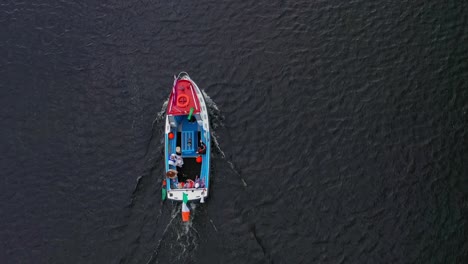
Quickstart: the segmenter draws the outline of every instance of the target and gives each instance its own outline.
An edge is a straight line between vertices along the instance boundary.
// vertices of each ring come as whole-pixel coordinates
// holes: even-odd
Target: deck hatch
[[[194,143],[196,142],[194,139],[194,131],[182,131],[182,151],[183,153],[192,152],[194,151]]]

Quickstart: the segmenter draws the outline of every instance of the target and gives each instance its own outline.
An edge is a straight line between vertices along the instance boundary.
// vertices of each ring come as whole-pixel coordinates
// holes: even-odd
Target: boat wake
[[[230,168],[240,179],[244,187],[247,187],[247,184],[243,177],[242,177],[240,173],[235,167],[232,161],[228,160],[218,141],[216,134],[213,130],[211,133],[214,145],[216,148],[216,149],[220,154],[223,159],[229,164]]]
[[[232,161],[228,160],[225,153],[222,149],[220,144],[216,133],[213,129],[224,127],[224,117],[216,104],[209,96],[204,90],[201,90],[205,98],[207,104],[210,120],[210,124],[212,129],[211,134],[212,138],[212,142],[216,150],[221,156],[229,165],[231,170],[239,177],[244,187],[248,187],[246,182],[239,172],[235,167]]]
[[[207,93],[203,90],[201,90],[202,93],[205,99],[205,103],[207,104],[210,121],[210,125],[212,129],[216,129],[218,127],[224,127],[224,117],[216,104]]]
[[[167,106],[169,99],[166,99],[163,103],[163,104],[160,111],[156,114],[156,118],[153,120],[152,127],[152,131],[151,136],[148,142],[145,153],[145,157],[148,154],[153,138],[155,134],[155,127],[163,127],[161,123],[164,121],[167,107]],[[162,143],[164,142],[164,138],[162,137],[161,136],[160,143]]]
[[[130,203],[127,207],[128,211],[126,216],[127,222],[131,224],[127,229],[127,237],[131,238],[136,242],[130,245],[122,258],[122,262],[128,261],[142,263],[161,263],[174,262],[179,263],[190,262],[198,247],[200,237],[198,231],[193,224],[197,217],[197,204],[190,202],[191,212],[190,222],[181,222],[181,204],[167,200],[164,202],[160,200],[160,186],[162,178],[157,176],[163,172],[160,156],[164,142],[163,131],[168,99],[163,102],[160,112],[157,112],[152,124],[151,134],[146,147],[145,156],[146,162],[144,171],[137,181]],[[229,168],[239,177],[243,185],[247,186],[246,182],[222,149],[215,131],[224,127],[224,117],[216,104],[206,92],[202,90],[208,109],[212,138],[213,154],[219,156],[229,164]],[[219,231],[210,217],[210,223],[215,232]],[[155,224],[161,227],[155,228]],[[146,255],[149,249],[150,255]]]
[[[199,236],[198,232],[193,225],[193,220],[195,217],[195,204],[191,204],[192,217],[189,222],[182,222],[180,221],[181,204],[176,204],[172,207],[170,219],[161,236],[154,251],[146,263],[148,264],[157,263],[166,263],[166,261],[160,261],[160,258],[164,260],[169,259],[173,262],[180,263],[188,262],[197,248],[198,248],[198,242]]]
[[[166,112],[168,101],[170,99],[166,99],[163,103],[163,104],[160,111],[156,114],[156,118],[154,120],[152,125],[154,126],[155,123],[159,123],[164,120]]]

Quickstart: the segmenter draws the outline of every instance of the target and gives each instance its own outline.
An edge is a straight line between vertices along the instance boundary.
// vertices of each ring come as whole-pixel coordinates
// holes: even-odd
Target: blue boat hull
[[[208,197],[210,181],[210,167],[211,137],[206,102],[203,94],[196,84],[192,81],[188,75],[184,73],[175,78],[174,87],[168,103],[168,111],[166,115],[165,134],[165,163],[166,181],[167,199],[178,201],[183,201],[183,193],[187,194],[189,201],[203,200]],[[188,105],[185,100],[181,105],[175,100],[178,86],[176,86],[183,81],[184,83],[183,92],[189,96],[178,96],[188,100],[193,104],[188,111],[183,111],[186,109],[177,106],[183,106]],[[184,165],[179,165],[179,158]]]

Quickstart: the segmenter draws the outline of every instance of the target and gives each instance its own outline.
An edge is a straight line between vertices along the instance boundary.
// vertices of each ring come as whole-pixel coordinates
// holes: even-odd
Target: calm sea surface
[[[468,50],[468,2],[464,1],[213,1],[133,1],[60,1],[41,0],[37,1],[3,1],[0,5],[0,173],[0,263],[385,263],[468,263],[468,174],[467,170]],[[213,134],[212,193],[206,204],[193,205],[192,220],[188,225],[181,223],[180,205],[162,200],[164,104],[172,87],[173,75],[186,70],[208,97]]]

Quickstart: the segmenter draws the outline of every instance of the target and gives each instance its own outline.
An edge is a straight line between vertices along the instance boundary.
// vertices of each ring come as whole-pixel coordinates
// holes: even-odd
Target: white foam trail
[[[225,154],[224,152],[221,148],[219,143],[217,139],[216,133],[213,131],[211,131],[211,134],[213,141],[215,144],[214,144],[216,148],[220,153],[223,159],[227,156]]]
[[[204,90],[201,90],[208,108],[208,110],[210,117],[210,122],[212,126],[213,129],[215,129],[219,126],[223,127],[224,126],[223,121],[224,117],[223,117],[219,108],[216,104]]]
[[[163,232],[153,253],[150,258],[147,262],[146,264],[150,263],[152,259],[158,255],[160,246],[163,239],[164,239],[165,235],[169,229],[169,228],[174,220],[175,219],[177,218],[178,214],[177,206],[173,208],[171,212],[171,218],[169,222],[166,226]]]
[[[176,204],[172,209],[171,214],[171,218],[169,222],[166,226],[156,247],[151,257],[146,263],[149,264],[152,260],[158,256],[162,241],[165,237],[166,233],[171,229],[176,236],[176,238],[172,241],[168,241],[169,246],[172,250],[174,259],[183,261],[186,257],[190,256],[189,253],[197,249],[198,245],[198,240],[199,234],[197,230],[193,227],[193,220],[195,215],[196,203],[190,203],[191,211],[191,217],[189,222],[182,222],[180,216],[181,204]],[[174,219],[180,220],[174,223]],[[156,260],[157,264],[159,262]]]
[[[218,232],[218,231],[212,219],[210,219],[210,221],[215,231]]]
[[[182,260],[189,255],[189,253],[197,249],[198,245],[198,239],[197,239],[199,235],[197,230],[193,226],[193,221],[195,216],[196,208],[196,203],[190,203],[190,221],[186,222],[181,222],[181,226],[176,226],[177,237],[175,242],[175,246],[182,248],[174,250],[178,253],[176,260]]]
[[[219,109],[216,104],[207,93],[203,90],[200,91],[202,92],[204,97],[205,97],[205,100],[208,105],[213,107],[216,111],[219,111]]]
[[[147,155],[154,135],[155,124],[158,123],[158,124],[165,119],[165,115],[167,107],[168,101],[170,99],[166,99],[163,104],[160,111],[157,113],[155,119],[153,120],[152,127],[152,131],[151,136],[148,142],[147,147],[145,154],[145,156]],[[164,141],[164,137],[160,137],[160,143],[163,143]]]
[[[202,92],[205,98],[205,100],[207,104],[210,117],[210,120],[212,120],[213,125],[218,126],[216,125],[224,126],[223,122],[222,121],[223,116],[222,118],[221,112],[216,104],[209,96],[203,89]],[[248,187],[246,182],[240,174],[235,168],[234,164],[229,160],[226,159],[226,155],[222,149],[218,140],[216,133],[213,128],[211,132],[212,140],[213,138],[214,145],[217,150],[221,155],[221,157],[227,161],[232,171],[237,174],[240,178],[244,186],[244,187]]]
[[[219,117],[221,112],[216,104],[204,90],[201,90],[202,93],[205,99],[205,101],[208,107],[209,117],[210,115],[210,120],[217,125],[215,122],[217,122],[222,126],[224,125],[223,124]],[[222,158],[225,158],[226,156],[224,152],[221,148],[216,135],[215,131],[212,130],[211,133],[213,140],[215,144],[214,144],[216,148],[222,156]]]
[[[162,106],[160,111],[156,114],[156,117],[153,122],[153,125],[158,122],[162,122],[160,121],[164,120],[166,112],[168,102],[169,98],[165,100]]]
[[[226,159],[226,156],[224,152],[221,148],[214,131],[211,132],[214,144],[216,148],[220,153],[223,159],[225,159],[230,166],[231,170],[239,176],[245,188],[246,186],[247,188],[247,184],[246,182],[241,175],[235,168],[234,164],[229,160]]]

